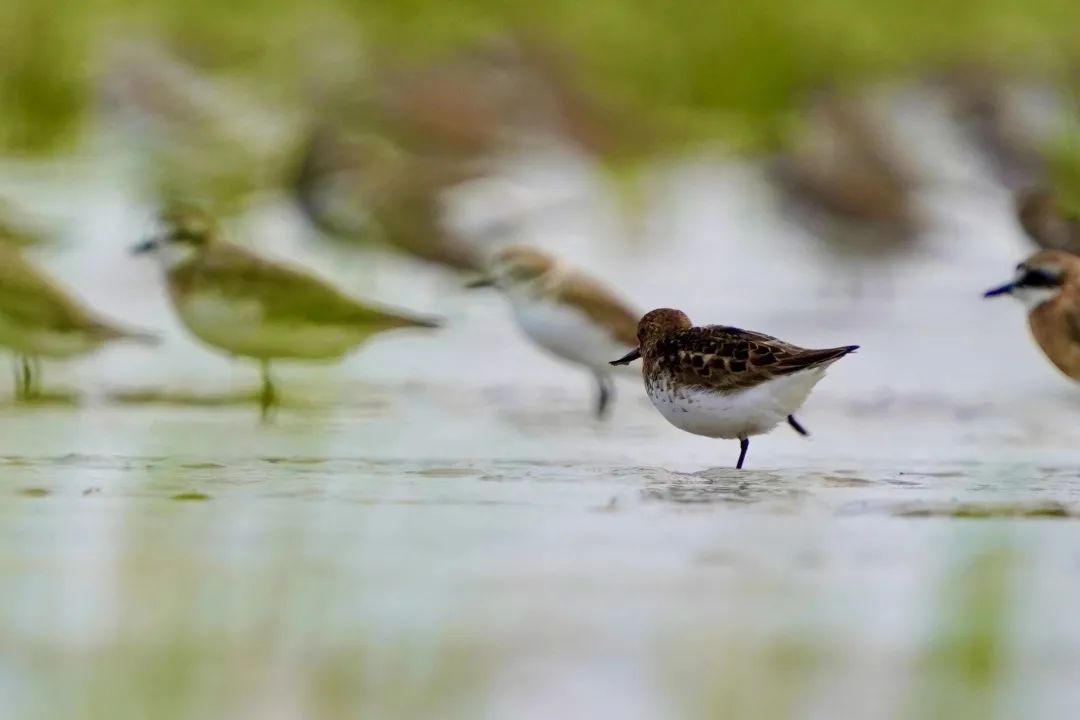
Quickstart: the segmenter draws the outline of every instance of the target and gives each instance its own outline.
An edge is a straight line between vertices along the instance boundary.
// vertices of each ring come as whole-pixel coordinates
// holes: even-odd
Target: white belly
[[[592,320],[585,314],[571,307],[554,303],[532,300],[512,301],[515,318],[522,329],[534,342],[549,352],[564,359],[607,373],[611,371],[610,361],[615,360],[626,354],[629,348],[615,340],[610,331]]]
[[[651,402],[671,424],[690,433],[715,438],[734,439],[767,433],[801,407],[818,381],[824,376],[825,368],[816,368],[770,380],[755,387],[725,395],[710,391],[693,388],[674,389],[666,382],[651,383],[647,389]]]
[[[244,301],[226,300],[220,296],[204,294],[183,299],[178,305],[179,315],[189,330],[204,342],[233,354],[257,358],[331,359],[340,357],[350,351],[364,339],[366,334],[357,329],[300,322],[275,322],[265,317],[261,304],[254,300]]]
[[[20,354],[53,358],[65,358],[89,352],[101,344],[85,333],[79,332],[59,332],[30,328],[24,325],[9,321],[0,313],[0,345],[11,349]]]

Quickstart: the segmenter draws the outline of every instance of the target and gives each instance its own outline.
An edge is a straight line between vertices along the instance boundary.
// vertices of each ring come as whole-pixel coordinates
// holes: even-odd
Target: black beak
[[[468,289],[475,289],[491,287],[495,285],[494,279],[487,277],[482,277],[469,282],[464,286]]]
[[[1017,287],[1015,282],[1011,282],[999,287],[986,291],[983,296],[985,298],[990,298],[1004,295],[1011,294],[1016,287]]]
[[[610,365],[615,366],[628,365],[641,357],[640,349],[636,348],[624,356],[617,360],[610,362]]]
[[[137,244],[130,248],[131,254],[135,255],[144,254],[154,250],[157,246],[159,242],[155,239],[147,239]]]

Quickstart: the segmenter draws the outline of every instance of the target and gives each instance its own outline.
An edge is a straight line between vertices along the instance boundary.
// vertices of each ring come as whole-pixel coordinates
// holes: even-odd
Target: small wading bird
[[[575,79],[572,60],[557,47],[532,34],[492,38],[419,64],[403,64],[376,53],[364,80],[339,76],[332,70],[314,72],[311,85],[312,124],[300,146],[290,184],[297,205],[314,226],[332,239],[367,245],[377,239],[391,249],[452,270],[483,271],[488,238],[472,236],[446,222],[444,207],[450,195],[470,182],[494,178],[507,159],[550,146],[572,146],[593,157],[637,156],[654,141],[636,115],[599,104]]]
[[[470,283],[469,288],[495,286],[504,293],[510,304],[516,321],[525,334],[542,348],[556,356],[587,368],[594,376],[597,386],[596,416],[604,418],[614,393],[609,358],[635,345],[638,314],[605,286],[580,271],[567,267],[545,252],[526,246],[512,246],[501,249],[494,254],[487,276]]]
[[[1075,380],[1080,380],[1080,257],[1063,251],[1045,250],[1037,253],[1018,265],[1014,279],[1009,283],[987,291],[983,296],[989,298],[1010,294],[1027,308],[1030,331],[1046,356],[1062,373]]]
[[[270,374],[270,361],[282,359],[314,361],[338,360],[377,333],[402,328],[436,328],[439,322],[367,305],[343,294],[312,275],[260,257],[238,246],[222,241],[212,218],[196,209],[173,209],[162,214],[163,234],[134,246],[133,253],[154,253],[165,271],[170,298],[183,324],[201,341],[228,354],[257,360],[261,364],[262,380],[260,404],[264,420],[278,399]]]
[[[655,407],[670,423],[687,432],[708,437],[740,440],[740,452],[736,468],[743,468],[751,436],[765,434],[785,420],[801,435],[809,435],[793,415],[805,402],[814,386],[822,379],[828,366],[857,349],[856,345],[814,350],[800,348],[767,335],[726,326],[694,327],[683,311],[657,308],[641,318],[637,331],[638,348],[610,364],[625,365],[639,358],[643,359],[643,376],[648,396]]]
[[[100,319],[67,294],[26,260],[19,251],[0,238],[0,345],[13,351],[17,355],[15,388],[17,400],[32,400],[41,397],[39,358],[64,359],[89,353],[112,341],[127,340],[151,344],[157,344],[157,338],[151,334],[120,328]]]

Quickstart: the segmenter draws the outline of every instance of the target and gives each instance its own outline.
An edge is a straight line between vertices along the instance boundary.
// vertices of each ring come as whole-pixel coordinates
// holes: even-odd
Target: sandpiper
[[[498,250],[493,256],[487,275],[469,284],[473,287],[496,286],[507,297],[518,325],[538,345],[556,356],[585,367],[592,373],[597,385],[596,416],[601,419],[605,416],[614,393],[609,362],[611,357],[636,345],[637,313],[604,285],[580,271],[565,265],[546,252],[528,246],[510,246]]]
[[[49,278],[32,265],[16,248],[5,242],[0,242],[0,344],[16,353],[16,400],[33,400],[41,395],[40,376],[38,358],[63,359],[89,353],[112,341],[125,340],[154,344],[158,339],[151,334],[117,327],[99,318],[62,290]]]
[[[1041,248],[1063,250],[1080,255],[1080,214],[1062,207],[1056,192],[1044,187],[1034,187],[1017,194],[1016,205],[1018,219],[1026,234]]]
[[[985,292],[987,298],[1010,294],[1027,308],[1030,331],[1045,355],[1058,369],[1074,380],[1080,380],[1080,257],[1067,252],[1055,250],[1042,250],[1018,265],[1014,279],[1010,282]]]
[[[361,303],[308,273],[258,256],[238,246],[223,241],[211,217],[193,208],[177,208],[162,213],[163,234],[134,246],[134,253],[154,253],[165,271],[170,298],[183,324],[201,341],[227,353],[260,361],[262,376],[260,403],[264,419],[278,398],[270,374],[270,361],[281,359],[323,361],[340,359],[374,334],[400,328],[436,328],[439,322]]]
[[[770,336],[733,327],[713,325],[694,328],[688,316],[679,310],[663,308],[651,311],[640,320],[637,329],[637,348],[611,364],[625,365],[639,358],[643,359],[643,375],[648,395],[653,404],[670,423],[687,432],[708,437],[740,440],[740,452],[736,469],[743,467],[751,436],[767,433],[784,420],[801,435],[809,434],[793,416],[832,363],[858,349],[855,345],[816,350],[797,347]]]

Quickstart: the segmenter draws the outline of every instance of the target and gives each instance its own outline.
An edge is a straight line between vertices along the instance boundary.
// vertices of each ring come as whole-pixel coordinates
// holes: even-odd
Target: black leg
[[[789,415],[787,419],[790,426],[799,434],[803,436],[809,436],[809,432],[797,421],[793,415]]]
[[[265,422],[269,419],[271,409],[276,405],[277,399],[276,392],[270,374],[270,365],[268,360],[263,360],[261,364],[262,384],[260,396],[260,400],[261,420]]]
[[[13,359],[14,391],[15,401],[21,401],[25,399],[25,383],[22,372],[22,365],[20,357],[16,356]]]
[[[21,382],[21,393],[23,401],[33,399],[35,395],[33,386],[34,384],[32,365],[29,358],[25,356],[20,356]]]
[[[740,453],[736,468],[737,469],[742,469],[749,445],[749,439],[744,437],[745,438],[740,438]]]
[[[597,419],[603,419],[607,416],[607,412],[614,397],[614,387],[609,377],[603,374],[599,373],[595,375],[598,391],[597,395],[596,414]]]

